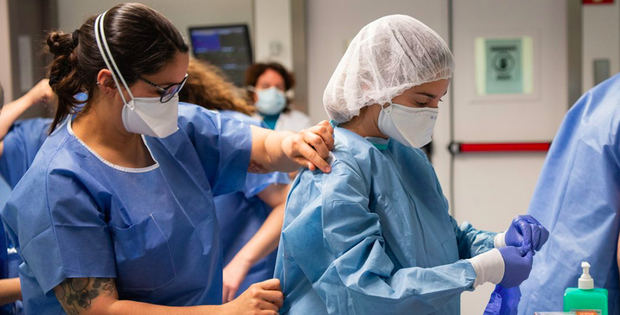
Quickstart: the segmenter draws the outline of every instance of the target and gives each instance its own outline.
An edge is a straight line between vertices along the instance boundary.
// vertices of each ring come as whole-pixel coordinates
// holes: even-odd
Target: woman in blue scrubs
[[[250,310],[260,314],[275,314],[282,301],[278,280],[269,280],[254,285],[238,298],[222,306],[221,249],[212,196],[242,190],[247,171],[292,171],[301,164],[312,169],[331,170],[325,160],[332,145],[331,128],[323,123],[297,134],[272,132],[221,116],[194,105],[177,105],[177,93],[185,81],[188,61],[188,49],[177,29],[161,14],[141,4],[130,3],[118,5],[98,16],[90,18],[72,34],[52,32],[46,41],[55,58],[50,67],[50,84],[60,99],[51,134],[40,149],[31,166],[14,190],[1,214],[10,236],[23,260],[19,271],[26,314],[117,314],[131,312],[135,314],[202,313],[235,314]],[[73,96],[80,92],[88,93],[86,105],[75,115],[77,101]]]
[[[276,172],[265,174],[248,173],[243,190],[215,197],[214,201],[221,234],[224,264],[223,275],[223,302],[229,302],[248,288],[251,284],[273,278],[276,256],[275,250],[278,244],[284,213],[284,205],[289,187],[289,176],[285,173]],[[223,116],[245,121],[251,124],[260,125],[260,123],[250,117],[254,112],[254,107],[250,105],[242,98],[236,94],[234,85],[223,78],[215,67],[190,57],[188,72],[188,79],[184,87],[179,93],[179,99],[184,102],[193,103],[218,112]]]
[[[48,118],[37,118],[16,121],[30,107],[40,104],[48,107],[56,107],[56,97],[50,87],[47,79],[43,79],[23,96],[16,100],[5,105],[0,113],[0,174],[12,189],[21,178],[28,168],[34,157],[47,136],[47,132],[52,120]]]
[[[365,26],[352,41],[327,85],[323,100],[327,112],[338,126],[335,130],[335,146],[330,174],[303,169],[291,186],[278,253],[275,275],[280,278],[286,298],[280,314],[460,314],[460,293],[487,282],[515,287],[529,275],[534,251],[539,250],[546,239],[546,229],[526,215],[516,218],[505,233],[493,233],[477,230],[467,223],[458,226],[451,216],[436,175],[424,152],[418,149],[430,141],[441,97],[446,94],[453,68],[452,55],[444,41],[432,30],[416,19],[401,14],[381,18]]]
[[[23,175],[31,163],[39,148],[47,136],[47,130],[51,122],[50,118],[37,118],[23,120],[16,122],[20,115],[33,106],[40,105],[50,108],[55,108],[56,97],[50,87],[47,79],[43,79],[20,98],[1,107],[2,98],[0,94],[0,175],[12,189]],[[5,239],[4,227],[0,225],[0,248],[5,249],[0,254],[0,314],[21,314],[21,292],[18,274],[19,257],[13,245]],[[7,199],[3,198],[2,203]]]

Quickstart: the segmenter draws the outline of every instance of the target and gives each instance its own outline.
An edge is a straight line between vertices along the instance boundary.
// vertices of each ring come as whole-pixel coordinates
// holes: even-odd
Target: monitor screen
[[[212,64],[220,68],[235,85],[242,86],[244,81],[245,70],[253,63],[252,50],[249,37],[248,27],[244,24],[238,25],[222,25],[198,27],[190,27],[189,32],[194,56],[198,59],[207,61]]]

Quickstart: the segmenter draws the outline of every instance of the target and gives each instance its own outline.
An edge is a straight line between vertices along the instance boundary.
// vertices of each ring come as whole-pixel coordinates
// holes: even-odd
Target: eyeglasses
[[[183,87],[188,77],[188,74],[186,74],[182,81],[178,83],[174,83],[169,85],[165,87],[162,87],[140,76],[138,78],[143,81],[156,88],[158,93],[160,96],[160,102],[165,103],[171,100]]]

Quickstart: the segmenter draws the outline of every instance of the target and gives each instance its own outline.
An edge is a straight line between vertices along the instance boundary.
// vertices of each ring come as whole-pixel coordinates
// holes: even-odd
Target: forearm
[[[452,219],[457,240],[457,244],[459,251],[459,257],[462,259],[470,258],[485,252],[491,249],[495,248],[495,235],[498,233],[484,231],[475,229],[472,225],[466,222],[458,226],[456,222]]]
[[[25,94],[25,95],[16,100],[5,105],[0,113],[0,139],[4,138],[8,131],[11,125],[33,104],[34,100],[30,94]]]
[[[105,315],[128,314],[136,315],[145,314],[151,314],[155,315],[162,314],[223,314],[224,306],[203,306],[181,307],[171,307],[145,303],[128,300],[119,300],[119,298],[114,279],[108,278],[69,278],[53,289],[56,296],[66,313],[70,314],[91,315]]]
[[[273,209],[261,227],[255,234],[234,257],[234,259],[240,259],[251,266],[253,265],[276,249],[278,245],[283,221],[285,204],[283,203]]]
[[[21,289],[20,285],[19,278],[12,278],[8,279],[0,279],[0,306],[5,304],[14,302],[21,299]]]
[[[294,133],[286,131],[272,132],[267,136],[265,143],[265,148],[267,155],[271,157],[271,163],[268,167],[268,170],[271,171],[290,172],[298,170],[300,168],[299,164],[292,160],[287,156],[283,150],[283,143],[286,138]]]
[[[327,278],[319,278],[312,283],[312,287],[326,300],[337,299],[337,295],[343,295],[341,290],[334,291],[334,278],[337,284],[353,294],[354,298],[351,302],[356,305],[356,309],[376,309],[390,305],[382,314],[408,314],[413,308],[419,314],[441,313],[441,305],[452,299],[457,298],[463,292],[472,289],[476,274],[471,264],[463,259],[450,264],[426,268],[416,267],[403,268],[396,270],[387,257],[377,257],[378,250],[369,247],[364,253],[373,253],[364,257],[357,254],[349,259],[342,256],[338,258],[338,264],[330,264],[322,274],[335,275]],[[345,312],[348,306],[344,302],[337,311]],[[341,264],[348,267],[341,271],[337,266]],[[385,269],[374,265],[385,264]],[[308,255],[320,256],[316,252]],[[395,305],[393,301],[400,301]]]
[[[173,307],[150,304],[140,302],[125,300],[118,300],[112,303],[103,314],[110,315],[130,314],[135,315],[164,315],[169,314],[190,315],[199,314],[203,315],[210,314],[222,314],[222,306],[213,305],[209,305],[185,307]]]
[[[283,298],[278,280],[274,279],[255,284],[237,299],[229,303],[221,305],[209,305],[174,307],[157,305],[127,300],[119,300],[114,278],[68,278],[54,288],[54,294],[67,314],[92,315],[106,315],[129,314],[136,315],[147,314],[151,315],[166,314],[213,314],[224,315],[252,313],[253,314],[260,310],[266,310],[271,309],[275,311],[282,305]]]
[[[263,173],[276,171],[289,172],[299,169],[299,165],[287,157],[282,147],[282,143],[286,137],[294,134],[290,132],[277,132],[254,126],[251,126],[252,130],[252,148],[250,165],[249,170],[252,172]]]

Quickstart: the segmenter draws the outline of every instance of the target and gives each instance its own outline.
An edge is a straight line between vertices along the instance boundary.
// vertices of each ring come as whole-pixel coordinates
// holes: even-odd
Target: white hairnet
[[[323,94],[323,103],[330,118],[340,123],[348,121],[359,114],[361,108],[374,104],[385,104],[411,87],[451,77],[453,69],[453,58],[448,46],[438,34],[421,22],[409,16],[403,15],[390,15],[378,19],[363,27],[350,44],[329,81]]]

